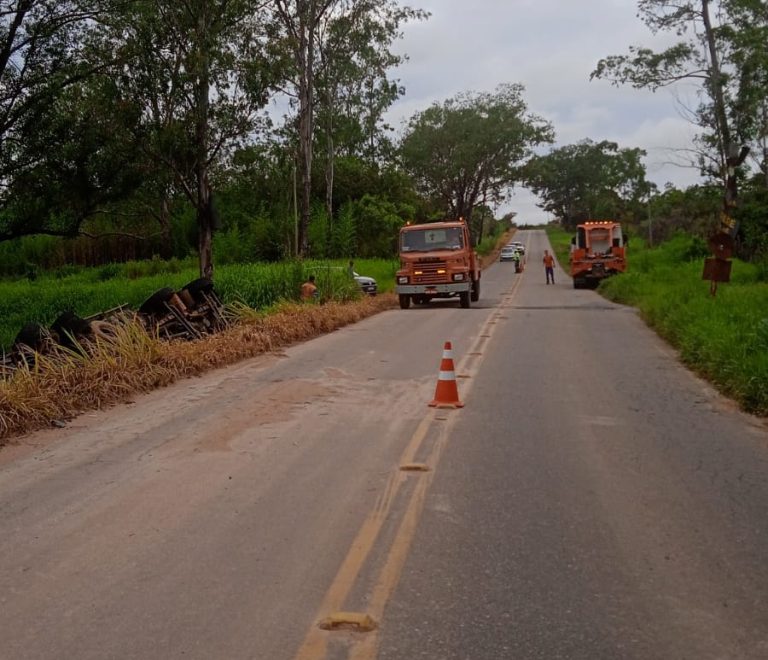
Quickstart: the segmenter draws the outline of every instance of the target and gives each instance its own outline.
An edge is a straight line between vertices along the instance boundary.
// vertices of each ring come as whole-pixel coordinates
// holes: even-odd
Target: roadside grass
[[[628,273],[608,279],[601,284],[598,291],[613,301],[637,307],[645,321],[678,350],[683,362],[711,382],[723,393],[739,402],[745,411],[764,416],[768,416],[768,284],[761,266],[734,259],[731,283],[720,285],[715,298],[709,296],[709,283],[701,279],[706,246],[701,240],[681,235],[656,248],[650,249],[633,241],[628,254],[629,268]],[[570,237],[564,232],[550,232],[551,243],[567,246]]]
[[[304,304],[284,301],[274,304],[266,314],[255,312],[230,329],[194,342],[164,342],[150,336],[135,323],[119,328],[115,340],[99,340],[80,352],[63,350],[37,357],[34,368],[19,368],[8,378],[0,380],[0,446],[10,437],[50,426],[52,422],[68,420],[85,411],[99,409],[128,399],[138,393],[147,392],[186,377],[198,374],[329,332],[387,309],[396,307],[396,297],[386,294],[348,302],[331,301],[323,304]]]
[[[166,342],[150,336],[136,323],[118,328],[114,340],[99,339],[75,352],[59,348],[50,354],[36,355],[33,367],[25,366],[0,379],[0,445],[10,437],[50,426],[55,421],[68,420],[87,410],[100,409],[178,380],[322,334],[397,305],[392,293],[398,261],[368,258],[354,262],[355,271],[376,278],[381,295],[375,297],[361,296],[356,284],[347,276],[347,261],[312,261],[223,266],[216,270],[216,286],[238,323],[226,331],[192,342]],[[29,320],[49,325],[62,311],[72,310],[83,317],[127,302],[135,309],[156,290],[167,285],[177,289],[198,276],[196,268],[153,265],[160,272],[147,276],[128,277],[128,273],[110,270],[107,278],[102,269],[80,270],[31,281],[0,282],[0,341],[8,346],[20,327]],[[315,274],[320,294],[318,303],[295,303],[301,284],[311,274]],[[510,236],[494,238],[496,248]]]
[[[48,326],[64,311],[71,310],[81,316],[88,316],[126,303],[135,309],[155,291],[166,286],[177,289],[198,277],[198,271],[192,263],[175,261],[165,262],[155,260],[85,269],[77,269],[70,274],[62,271],[33,280],[0,281],[0,349],[8,349],[24,323],[33,322]],[[358,297],[357,287],[346,277],[346,261],[316,261],[308,260],[270,264],[224,265],[217,269],[215,277],[216,288],[225,303],[238,302],[257,309],[263,309],[283,300],[297,300],[301,283],[311,274],[316,274],[322,300],[350,300]],[[383,293],[394,289],[394,275],[397,268],[397,261],[382,259],[362,259],[355,262],[356,272],[374,277]]]

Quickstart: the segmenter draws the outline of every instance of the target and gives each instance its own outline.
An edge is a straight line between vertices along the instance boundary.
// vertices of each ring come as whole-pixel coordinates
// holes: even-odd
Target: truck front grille
[[[415,284],[438,284],[450,281],[445,261],[426,264],[417,264],[414,268],[414,278],[413,280]],[[443,270],[443,273],[438,273],[437,270]],[[421,271],[421,274],[415,274]]]

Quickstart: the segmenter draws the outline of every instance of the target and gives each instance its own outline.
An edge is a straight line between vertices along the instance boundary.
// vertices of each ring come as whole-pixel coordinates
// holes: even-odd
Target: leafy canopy
[[[528,113],[521,84],[504,84],[493,93],[464,93],[442,103],[437,103],[410,119],[400,150],[403,165],[412,176],[419,192],[435,200],[451,217],[463,217],[470,220],[473,212],[479,205],[499,203],[505,199],[511,187],[520,180],[523,161],[531,155],[533,147],[553,141],[553,128],[544,119]]]
[[[636,148],[621,148],[614,142],[585,140],[579,143],[555,149],[546,155],[533,157],[525,169],[525,182],[541,199],[540,207],[560,219],[567,228],[591,218],[619,218],[627,207],[649,191],[651,186],[645,177],[645,168],[641,161],[646,152]]]

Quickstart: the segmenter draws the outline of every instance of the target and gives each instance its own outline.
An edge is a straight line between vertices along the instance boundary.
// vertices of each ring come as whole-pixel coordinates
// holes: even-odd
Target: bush
[[[98,281],[106,281],[114,278],[118,276],[121,272],[121,265],[113,263],[101,267],[98,271],[97,277]]]

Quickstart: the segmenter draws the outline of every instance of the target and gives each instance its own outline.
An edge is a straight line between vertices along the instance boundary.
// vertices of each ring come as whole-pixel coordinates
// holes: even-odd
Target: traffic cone
[[[449,408],[462,408],[464,405],[459,399],[453,360],[452,346],[450,341],[445,343],[434,400],[429,405],[430,407]]]

